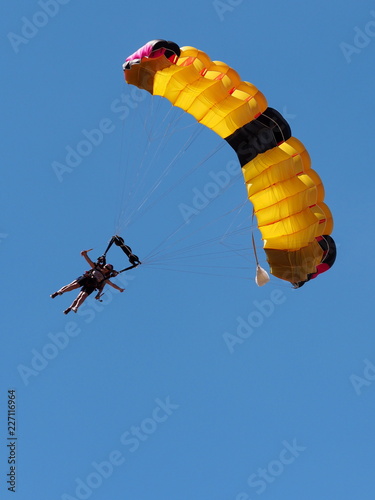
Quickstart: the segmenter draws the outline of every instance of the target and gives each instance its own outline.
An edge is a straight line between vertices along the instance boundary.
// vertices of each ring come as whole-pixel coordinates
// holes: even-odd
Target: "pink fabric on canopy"
[[[165,48],[163,48],[159,49],[152,53],[153,46],[155,45],[155,41],[151,41],[146,44],[139,49],[134,53],[128,57],[127,56],[126,61],[136,60],[137,59],[141,59],[145,57],[149,57],[156,58],[165,53]]]
[[[317,269],[317,272],[312,275],[310,279],[314,279],[315,278],[319,275],[329,270],[330,268],[330,266],[329,265],[325,263],[322,263],[318,265],[316,269]]]

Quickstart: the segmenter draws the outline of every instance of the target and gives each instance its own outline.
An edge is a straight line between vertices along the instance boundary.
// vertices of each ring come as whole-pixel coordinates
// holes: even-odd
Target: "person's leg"
[[[80,291],[80,292],[76,298],[69,307],[65,310],[64,309],[64,314],[68,314],[72,309],[75,312],[77,312],[77,308],[80,306],[76,305],[79,303],[79,305],[85,300],[87,296],[86,292],[82,291]],[[82,296],[85,296],[83,300],[82,301]]]
[[[82,285],[76,280],[74,280],[74,281],[67,285],[63,287],[59,290],[58,291],[59,294],[62,294],[66,292],[71,291],[80,287]]]
[[[71,306],[71,310],[72,310],[75,312],[77,312],[78,308],[81,306],[88,296],[89,295],[87,292],[83,291],[81,291],[78,295],[76,299],[74,301]]]
[[[51,298],[55,298],[57,295],[61,295],[66,292],[79,288],[81,286],[76,279],[74,281],[67,285],[61,288],[56,292],[51,295]]]

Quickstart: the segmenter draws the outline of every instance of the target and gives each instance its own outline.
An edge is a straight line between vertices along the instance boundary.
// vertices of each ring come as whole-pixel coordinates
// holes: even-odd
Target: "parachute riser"
[[[121,273],[132,269],[138,267],[138,265],[142,264],[140,262],[139,264],[135,264],[119,271],[118,273],[120,274]]]
[[[258,286],[263,286],[270,281],[270,278],[266,270],[264,269],[260,266],[257,254],[254,236],[254,232],[252,230],[252,242],[254,254],[256,262],[256,274],[255,281]],[[252,218],[252,223],[254,219],[254,209],[253,211]]]
[[[109,242],[107,247],[104,253],[97,259],[96,266],[104,266],[106,263],[106,255],[109,250],[113,244],[121,248],[128,258],[132,265],[123,269],[119,271],[116,275],[134,268],[141,264],[141,263],[138,257],[132,253],[132,251],[130,247],[126,245],[123,238],[117,235],[114,235]],[[109,276],[114,277],[115,275]]]

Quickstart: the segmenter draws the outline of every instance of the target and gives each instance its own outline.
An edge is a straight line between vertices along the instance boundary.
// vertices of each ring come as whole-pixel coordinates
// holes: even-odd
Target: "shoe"
[[[49,296],[52,298],[56,298],[55,297],[62,294],[58,292],[55,292]]]
[[[69,307],[65,310],[64,309],[64,314],[68,314],[71,310],[73,308]]]

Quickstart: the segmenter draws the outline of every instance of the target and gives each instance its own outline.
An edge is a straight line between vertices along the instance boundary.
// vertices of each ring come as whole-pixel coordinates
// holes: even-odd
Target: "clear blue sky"
[[[336,500],[373,500],[375,357],[373,316],[374,170],[375,3],[368,1],[301,1],[192,0],[188,3],[158,2],[22,0],[1,8],[2,93],[1,199],[0,248],[3,262],[0,367],[0,497],[24,500],[120,499],[139,500]],[[326,201],[334,215],[338,260],[331,271],[296,291],[277,278],[261,289],[254,284],[255,262],[251,247],[251,211],[240,171],[233,173],[234,152],[216,136],[163,101],[135,91],[123,81],[122,64],[126,56],[151,39],[163,38],[202,49],[214,59],[226,62],[265,94],[269,104],[287,116],[294,135],[305,144],[326,188]],[[62,314],[75,296],[75,291],[51,301],[49,295],[87,269],[79,251],[93,247],[93,259],[102,253],[111,236],[117,229],[145,264],[124,275],[126,292],[107,291],[101,304],[90,299],[78,314]],[[7,390],[16,389],[16,494],[7,491],[10,468],[7,417]],[[108,258],[118,268],[126,266],[124,258],[115,247]],[[209,204],[200,206],[196,193],[213,193]],[[197,211],[185,225],[181,204]],[[71,164],[59,179],[53,166]],[[263,265],[267,266],[256,231],[258,252]],[[222,187],[214,173],[224,179]]]

